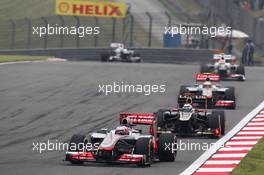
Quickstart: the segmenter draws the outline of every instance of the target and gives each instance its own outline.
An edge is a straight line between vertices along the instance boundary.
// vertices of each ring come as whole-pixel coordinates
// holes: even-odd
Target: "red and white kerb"
[[[196,171],[193,175],[227,175],[231,173],[231,172],[239,163],[254,146],[264,135],[264,109],[263,109],[245,126],[235,135],[228,141],[225,143],[224,147],[221,148],[217,151],[199,168]]]

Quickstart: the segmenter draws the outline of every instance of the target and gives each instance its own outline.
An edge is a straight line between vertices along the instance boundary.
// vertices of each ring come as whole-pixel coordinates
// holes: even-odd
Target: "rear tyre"
[[[200,73],[210,73],[211,71],[209,66],[205,64],[201,65],[200,69]]]
[[[224,111],[212,111],[212,114],[209,116],[208,121],[208,126],[211,130],[215,131],[216,129],[220,129],[221,133],[221,135],[224,135],[225,133],[225,116]],[[220,135],[216,135],[214,134],[209,136],[212,138],[218,138],[219,136]]]
[[[181,87],[180,85],[180,90],[179,94],[182,95],[187,94],[185,93],[189,93],[189,89],[188,91],[187,86],[182,85]]]
[[[134,52],[133,57],[140,57],[140,54],[139,53],[135,53]]]
[[[84,147],[87,142],[86,137],[85,135],[81,135],[78,134],[74,135],[71,137],[69,145],[70,145],[69,150],[69,151],[73,152],[84,151]],[[82,161],[74,160],[70,159],[69,161],[73,164],[83,164],[83,162]]]
[[[244,66],[238,66],[236,72],[238,74],[246,75],[245,74],[245,70]]]
[[[157,123],[157,127],[159,130],[159,128],[163,129],[165,126],[164,116],[164,112],[171,111],[168,109],[159,109],[155,114]]]
[[[101,56],[101,60],[102,62],[106,62],[109,61],[110,54],[108,53],[102,53]]]
[[[159,159],[160,161],[173,162],[175,160],[177,153],[177,151],[176,150],[172,150],[172,148],[175,148],[177,141],[176,135],[175,135],[171,133],[161,133],[158,139],[158,153]],[[169,149],[168,147],[169,145]]]
[[[236,73],[239,74],[246,76],[245,75],[245,67],[240,65],[240,66],[237,67]],[[243,77],[239,77],[238,81],[239,80],[240,81],[244,81],[245,79]]]
[[[228,109],[235,109],[236,107],[235,91],[235,88],[233,87],[228,87],[228,88],[225,93],[225,100],[229,100],[234,101],[233,105],[228,107]]]
[[[138,163],[138,166],[144,166],[142,167],[149,166],[152,164],[153,158],[153,146],[151,138],[139,138],[136,142],[136,144],[134,154],[138,154],[143,155],[143,159],[142,162]]]

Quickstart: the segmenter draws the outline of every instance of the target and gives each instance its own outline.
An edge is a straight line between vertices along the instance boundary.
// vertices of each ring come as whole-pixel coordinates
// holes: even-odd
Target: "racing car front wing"
[[[89,162],[99,162],[103,163],[107,162],[116,163],[127,163],[136,164],[141,162],[144,160],[144,156],[143,155],[135,154],[123,154],[116,160],[107,160],[97,159],[93,156],[92,152],[69,152],[69,151],[65,153],[65,161],[76,160],[74,161]]]
[[[234,80],[245,81],[246,79],[245,75],[241,74],[231,74],[227,76],[221,76],[221,80]]]
[[[218,100],[215,104],[216,107],[228,107],[232,106],[235,102],[231,100]]]
[[[189,99],[191,99],[193,105],[199,108],[225,108],[232,107],[235,103],[235,101],[229,100],[214,100],[211,96],[210,98],[205,96],[199,95],[195,95],[189,94],[187,95],[179,95],[178,99],[178,103],[180,104],[184,104],[188,102],[186,101]]]

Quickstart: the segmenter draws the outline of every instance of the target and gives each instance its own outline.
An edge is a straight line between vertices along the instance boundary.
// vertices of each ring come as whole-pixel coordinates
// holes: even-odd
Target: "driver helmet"
[[[120,135],[129,135],[129,128],[126,126],[118,126],[116,129],[115,134]]]
[[[226,63],[224,56],[221,56],[220,60],[219,61],[220,64],[222,64]]]
[[[208,88],[206,89],[212,88],[212,83],[209,81],[205,81],[203,84],[203,88]]]
[[[124,45],[120,43],[119,45],[118,43],[118,48],[123,49],[124,49]]]
[[[185,105],[181,108],[185,111],[191,111],[193,108],[191,104],[183,104]]]

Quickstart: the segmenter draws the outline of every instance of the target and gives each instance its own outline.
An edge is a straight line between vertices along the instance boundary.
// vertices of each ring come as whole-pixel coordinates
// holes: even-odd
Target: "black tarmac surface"
[[[176,106],[176,98],[180,85],[195,83],[194,74],[199,70],[199,66],[191,65],[147,64],[132,64],[116,63],[112,64],[91,62],[43,62],[41,63],[29,63],[6,65],[0,65],[0,166],[1,174],[14,175],[20,174],[25,175],[31,174],[86,175],[160,175],[179,174],[201,155],[203,151],[192,150],[179,151],[175,162],[153,164],[151,168],[139,168],[133,165],[116,165],[88,163],[80,166],[74,166],[62,161],[64,156],[63,151],[46,151],[41,154],[33,148],[33,143],[50,141],[57,142],[64,142],[69,140],[72,134],[79,133],[86,133],[104,127],[112,128],[118,125],[118,115],[121,111],[144,113],[152,113],[158,109]],[[264,68],[258,67],[246,68],[247,80],[244,82],[222,82],[223,85],[231,85],[236,86],[237,110],[226,110],[226,123],[228,131],[263,100],[264,94]],[[113,81],[118,82],[122,81],[131,84],[166,84],[166,92],[153,94],[148,96],[136,93],[120,93],[105,95],[99,92],[98,84],[112,84]],[[202,138],[186,138],[177,140],[186,143],[211,143],[217,140]]]

